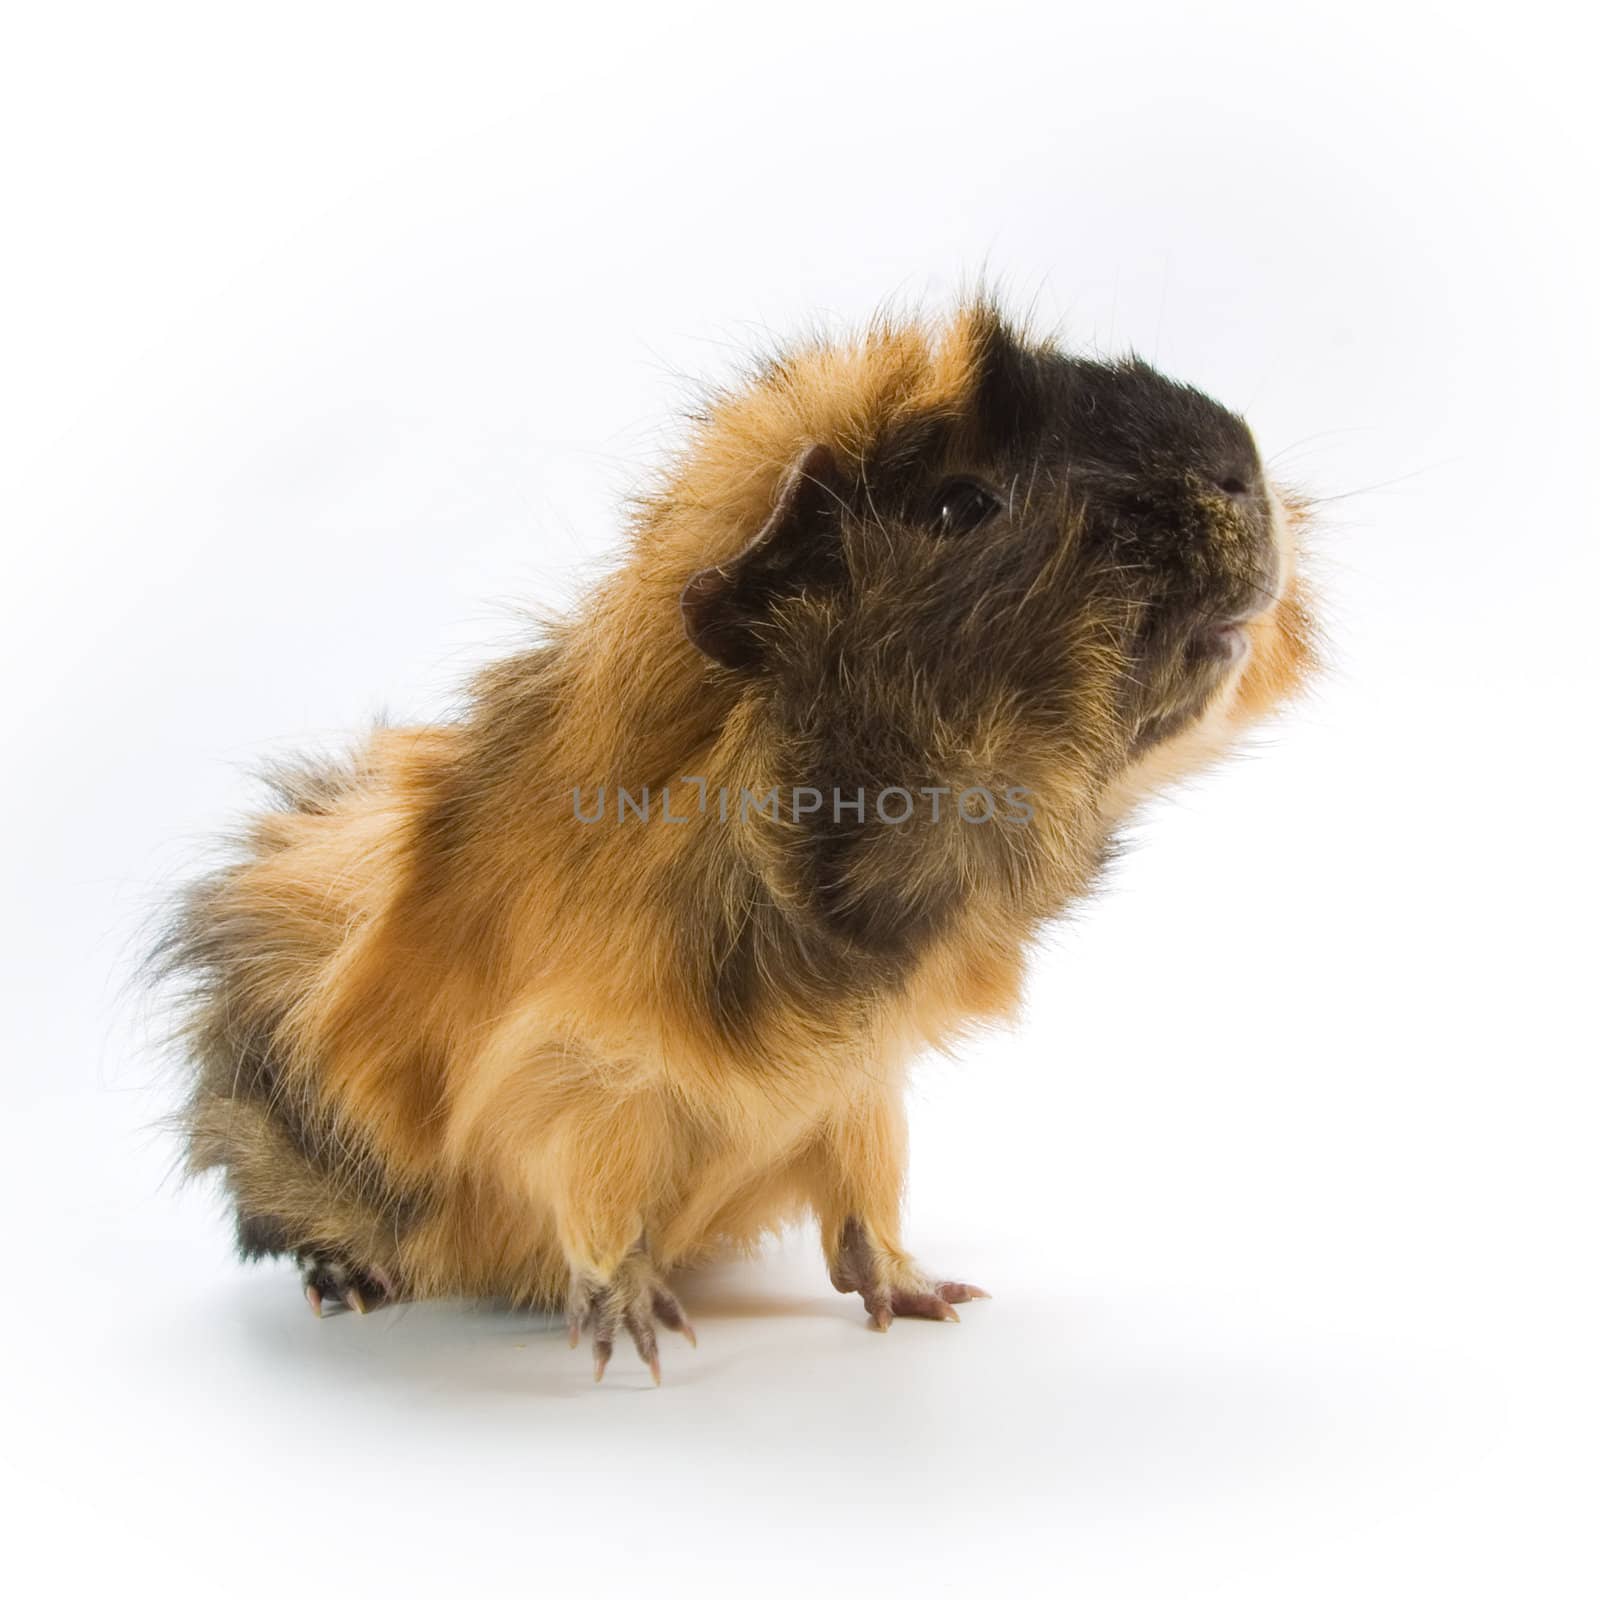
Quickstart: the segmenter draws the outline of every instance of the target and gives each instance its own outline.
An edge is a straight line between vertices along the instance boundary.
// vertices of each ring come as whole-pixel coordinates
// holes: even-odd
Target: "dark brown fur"
[[[571,1306],[605,1356],[620,1325],[654,1363],[654,1320],[675,1324],[665,1273],[807,1212],[818,1217],[836,1280],[863,1293],[874,1315],[941,1315],[971,1287],[924,1279],[899,1245],[903,1068],[916,1051],[1011,1010],[1030,938],[1090,886],[1131,806],[1211,758],[1299,684],[1311,662],[1311,631],[1293,549],[1299,514],[1264,478],[1248,430],[1226,410],[1137,364],[1097,365],[1022,338],[985,302],[938,326],[879,324],[855,343],[799,349],[709,407],[681,464],[641,508],[627,561],[537,647],[484,673],[462,723],[378,733],[350,766],[278,774],[280,808],[258,817],[237,864],[195,889],[165,951],[188,990],[194,1084],[186,1119],[192,1168],[221,1170],[236,1206],[243,1251],[299,1255],[316,1295],[358,1281],[360,1295],[486,1293]],[[865,814],[788,806],[730,817],[696,807],[690,777],[738,795],[864,793]],[[573,798],[622,789],[654,796],[651,820],[577,821]],[[966,821],[954,802],[961,791],[1026,794],[1028,821]],[[948,791],[942,816],[883,821],[872,799],[889,791]]]

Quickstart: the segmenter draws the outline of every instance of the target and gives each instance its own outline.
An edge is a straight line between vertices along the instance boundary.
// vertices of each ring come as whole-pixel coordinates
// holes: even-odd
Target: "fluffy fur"
[[[902,1078],[910,1058],[1014,1007],[1029,939],[1092,884],[1122,821],[1143,796],[1211,759],[1298,686],[1312,662],[1312,632],[1294,556],[1299,515],[1266,481],[1242,422],[1138,363],[1092,364],[1020,335],[986,302],[937,324],[880,322],[854,341],[795,349],[707,407],[679,464],[638,511],[625,561],[535,647],[484,672],[460,723],[380,731],[347,766],[282,773],[236,864],[194,888],[162,954],[185,987],[193,1084],[184,1119],[191,1168],[220,1169],[236,1209],[242,1251],[298,1257],[313,1303],[465,1294],[568,1307],[594,1335],[598,1371],[623,1325],[655,1367],[655,1323],[686,1326],[664,1280],[670,1270],[812,1214],[837,1286],[862,1293],[879,1327],[896,1313],[946,1316],[971,1286],[926,1280],[901,1246]],[[737,807],[774,789],[866,794],[866,813]],[[976,823],[954,800],[967,789],[1026,791],[1030,821]],[[872,798],[888,788],[949,791],[942,817],[882,822]],[[617,788],[653,795],[650,821],[616,813]],[[988,515],[970,532],[948,514],[964,494]],[[604,789],[607,816],[585,825],[576,811]]]

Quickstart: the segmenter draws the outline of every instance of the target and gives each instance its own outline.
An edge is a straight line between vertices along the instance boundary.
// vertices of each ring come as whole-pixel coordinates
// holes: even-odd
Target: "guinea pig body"
[[[592,1336],[597,1377],[622,1331],[657,1370],[656,1325],[689,1330],[666,1275],[806,1215],[817,1219],[834,1284],[862,1296],[877,1327],[900,1315],[947,1317],[977,1289],[922,1273],[900,1239],[904,1070],[916,1053],[1013,1009],[1030,938],[1092,885],[1121,821],[1146,793],[1209,761],[1300,684],[1312,661],[1312,630],[1294,556],[1298,513],[1269,484],[1241,421],[1136,362],[1101,366],[1024,339],[983,302],[939,325],[879,325],[855,342],[797,350],[709,407],[682,462],[640,509],[627,560],[534,648],[485,671],[459,724],[380,731],[347,766],[284,773],[234,865],[193,889],[163,952],[188,989],[187,1047],[196,1071],[184,1118],[191,1168],[222,1171],[246,1255],[291,1254],[314,1307],[462,1293],[561,1306]]]

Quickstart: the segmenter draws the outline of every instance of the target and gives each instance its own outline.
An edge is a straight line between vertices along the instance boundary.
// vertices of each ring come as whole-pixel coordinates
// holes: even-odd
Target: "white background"
[[[613,1593],[692,1596],[931,1592],[1266,1596],[1594,1595],[1597,1396],[1593,1043],[1594,134],[1591,38],[1543,6],[973,5],[564,7],[33,7],[0,35],[4,744],[4,1199],[5,1567],[55,1593]],[[145,918],[250,799],[249,768],[271,750],[336,740],[377,712],[443,715],[469,667],[516,640],[515,603],[562,601],[616,544],[622,504],[701,378],[818,317],[848,325],[887,299],[940,306],[980,270],[1086,350],[1139,350],[1246,411],[1278,473],[1324,498],[1318,542],[1334,671],[1250,758],[1152,812],[1114,886],[1040,953],[1024,1024],[920,1075],[909,1236],[928,1262],[995,1290],[958,1328],[900,1323],[884,1338],[827,1285],[811,1238],[683,1285],[702,1348],[670,1346],[660,1392],[626,1355],[601,1389],[540,1319],[450,1304],[314,1322],[287,1266],[237,1266],[214,1195],[177,1186],[159,1116],[176,1091],[148,1041],[160,1024],[122,991]]]

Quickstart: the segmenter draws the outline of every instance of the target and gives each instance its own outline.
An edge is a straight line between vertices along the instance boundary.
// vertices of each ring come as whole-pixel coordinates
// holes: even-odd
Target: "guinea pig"
[[[1304,510],[1271,482],[1241,418],[1140,361],[1092,362],[1022,332],[982,297],[940,320],[880,320],[855,339],[795,347],[704,407],[679,460],[639,504],[624,561],[527,649],[483,671],[458,722],[377,731],[347,763],[284,769],[231,864],[190,889],[158,955],[183,990],[182,1039],[193,1077],[181,1118],[189,1170],[221,1172],[244,1257],[293,1257],[313,1310],[457,1294],[565,1310],[573,1345],[587,1332],[598,1380],[624,1331],[659,1382],[658,1327],[694,1334],[669,1282],[674,1270],[814,1217],[835,1288],[861,1296],[874,1329],[901,1315],[948,1320],[981,1289],[922,1271],[901,1241],[905,1070],[916,1054],[1014,1010],[1029,941],[1091,888],[1139,801],[1210,761],[1301,686],[1315,662],[1315,626],[1297,558]]]

